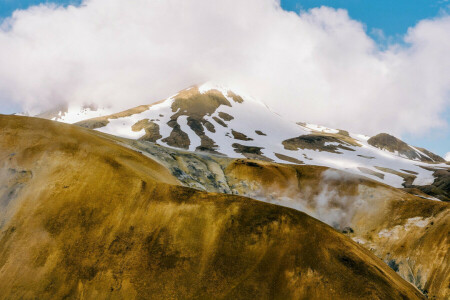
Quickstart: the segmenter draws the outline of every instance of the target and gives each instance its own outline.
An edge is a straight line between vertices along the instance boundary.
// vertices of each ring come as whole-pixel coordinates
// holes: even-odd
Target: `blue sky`
[[[385,35],[393,37],[406,34],[408,28],[413,26],[419,21],[423,19],[436,17],[450,6],[450,0],[282,0],[281,4],[284,9],[294,11],[306,10],[314,7],[323,6],[327,6],[335,8],[343,8],[347,9],[351,18],[366,24],[368,34],[372,35],[374,29],[382,29]]]
[[[343,8],[347,10],[351,18],[359,21],[366,25],[366,32],[376,41],[382,46],[390,42],[401,42],[402,37],[407,31],[409,27],[414,27],[421,19],[433,18],[449,11],[450,5],[450,0],[281,0],[282,9],[298,12],[302,10],[307,10],[314,7],[327,6],[335,8]],[[450,150],[450,127],[439,132],[435,132],[424,137],[410,136],[412,135],[401,137],[411,144],[425,147],[441,155],[443,155]],[[10,16],[15,9],[25,9],[30,6],[42,3],[52,2],[63,5],[73,4],[78,5],[82,0],[57,0],[53,1],[27,0],[0,0],[0,19]],[[15,112],[20,109],[17,105],[11,104],[5,104],[5,99],[0,99],[1,107],[0,112],[7,113]],[[450,125],[450,110],[443,113]],[[379,32],[380,28],[384,34],[385,38],[380,38]]]
[[[19,9],[25,9],[29,7],[29,6],[36,5],[43,3],[51,2],[52,3],[57,3],[62,5],[73,4],[78,4],[82,1],[80,0],[58,0],[52,1],[32,0],[0,0],[0,18],[4,18],[10,16],[14,10]]]

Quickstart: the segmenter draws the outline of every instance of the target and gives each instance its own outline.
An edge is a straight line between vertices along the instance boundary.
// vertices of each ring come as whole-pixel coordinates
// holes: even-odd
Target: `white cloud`
[[[445,155],[444,159],[447,161],[450,161],[450,152],[447,152]]]
[[[192,84],[210,80],[221,81],[245,90],[264,101],[275,110],[294,120],[314,122],[370,134],[387,131],[397,134],[423,132],[446,125],[440,115],[449,104],[450,84],[450,38],[450,17],[446,16],[421,22],[409,30],[405,38],[409,46],[394,45],[386,50],[379,50],[373,40],[367,36],[361,23],[350,19],[346,11],[323,7],[299,14],[283,11],[276,0],[227,0],[221,1],[199,0],[135,0],[86,0],[81,7],[64,8],[43,6],[15,12],[13,18],[4,23],[0,32],[0,94],[22,104],[27,109],[39,109],[63,102],[110,104],[119,109],[156,101]]]

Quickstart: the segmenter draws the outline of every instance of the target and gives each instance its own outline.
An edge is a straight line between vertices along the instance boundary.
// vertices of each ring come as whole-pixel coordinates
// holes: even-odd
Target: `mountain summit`
[[[161,145],[193,151],[202,151],[237,158],[250,158],[276,162],[325,166],[343,170],[368,177],[395,187],[413,187],[433,184],[435,177],[435,172],[448,167],[442,158],[424,149],[410,146],[394,137],[388,138],[384,135],[371,137],[342,130],[306,123],[294,123],[274,112],[263,103],[247,95],[241,94],[222,86],[208,83],[203,85],[190,87],[168,98],[150,105],[143,105],[121,112],[93,118],[80,119],[76,125],[127,138],[153,142]]]

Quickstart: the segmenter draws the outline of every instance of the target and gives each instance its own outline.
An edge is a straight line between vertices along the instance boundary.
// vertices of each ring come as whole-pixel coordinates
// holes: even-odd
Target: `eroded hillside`
[[[334,227],[377,255],[402,276],[431,298],[446,299],[450,294],[450,290],[446,283],[450,281],[449,245],[450,215],[450,205],[445,202],[420,198],[401,190],[353,174],[318,166],[276,164],[258,160],[234,159],[206,153],[182,151],[159,146],[151,143],[124,139],[105,135],[105,138],[115,140],[148,156],[166,166],[184,185],[206,191],[241,195],[262,201],[289,207],[306,213]]]
[[[86,129],[33,118],[6,116],[0,116],[0,163],[2,172],[0,195],[2,210],[0,245],[0,299],[107,298],[123,299],[138,298],[166,299],[171,298],[287,299],[292,298],[325,299],[422,299],[422,295],[374,255],[330,227],[298,211],[234,195],[209,193],[181,186],[176,178],[162,165],[133,150],[125,148]]]

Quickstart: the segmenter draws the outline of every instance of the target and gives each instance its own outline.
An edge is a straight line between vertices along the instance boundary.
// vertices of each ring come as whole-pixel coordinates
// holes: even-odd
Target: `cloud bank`
[[[60,103],[91,103],[121,109],[154,102],[190,85],[211,80],[234,86],[265,102],[274,110],[296,121],[307,121],[369,134],[387,131],[395,134],[424,132],[446,126],[442,113],[450,103],[450,17],[445,15],[432,20],[424,20],[409,30],[402,45],[392,45],[382,51],[366,33],[362,24],[349,18],[346,11],[322,7],[298,14],[284,11],[276,0],[228,0],[224,1],[196,0],[185,1],[181,0],[85,0],[80,7],[40,6],[17,12],[0,26],[0,99],[17,102],[26,110],[36,111],[48,108]]]

